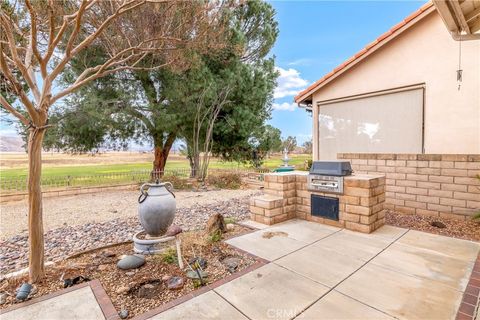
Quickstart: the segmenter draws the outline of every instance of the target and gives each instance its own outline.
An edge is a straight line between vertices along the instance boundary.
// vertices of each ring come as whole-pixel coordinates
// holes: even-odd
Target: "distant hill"
[[[20,137],[8,136],[3,136],[1,137],[0,138],[0,152],[23,152],[24,148],[22,147],[24,143]]]

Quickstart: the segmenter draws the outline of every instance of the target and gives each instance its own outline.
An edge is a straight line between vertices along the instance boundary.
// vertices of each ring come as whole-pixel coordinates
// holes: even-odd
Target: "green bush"
[[[168,248],[161,256],[161,260],[166,263],[171,264],[178,263],[177,254],[176,255],[176,250],[172,248]]]
[[[213,175],[209,175],[207,178],[207,184],[212,185],[218,188],[223,189],[238,189],[241,187],[242,183],[241,175],[237,173],[223,173],[221,174]]]
[[[166,175],[161,178],[162,182],[168,182],[172,183],[173,187],[178,190],[191,189],[192,187],[192,182],[187,178],[182,178],[177,176],[171,175]]]
[[[222,231],[220,230],[218,230],[212,233],[213,234],[208,235],[208,240],[210,243],[214,243],[220,241],[222,238]]]

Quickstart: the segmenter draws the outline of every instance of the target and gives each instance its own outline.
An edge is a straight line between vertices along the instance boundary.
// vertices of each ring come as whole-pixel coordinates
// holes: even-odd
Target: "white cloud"
[[[301,59],[295,60],[287,64],[290,66],[306,66],[310,65],[312,61],[311,59],[303,58]]]
[[[277,86],[274,92],[274,99],[283,98],[289,96],[293,96],[299,93],[302,89],[308,85],[308,81],[300,77],[300,73],[296,70],[292,68],[286,69],[281,68],[276,66],[276,69],[280,74],[277,80]]]
[[[274,110],[282,110],[293,111],[297,108],[297,104],[296,103],[292,103],[284,102],[280,104],[278,103],[273,103],[273,105],[272,105]]]

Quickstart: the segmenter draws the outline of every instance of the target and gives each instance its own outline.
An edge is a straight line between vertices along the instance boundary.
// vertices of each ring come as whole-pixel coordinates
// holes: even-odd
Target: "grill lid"
[[[314,161],[310,169],[310,174],[324,175],[339,176],[344,176],[351,175],[352,173],[351,165],[349,161]]]

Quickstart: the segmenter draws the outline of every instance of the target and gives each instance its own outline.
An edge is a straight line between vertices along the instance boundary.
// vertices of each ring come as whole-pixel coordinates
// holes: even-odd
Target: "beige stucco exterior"
[[[458,90],[456,76],[459,60],[459,42],[453,40],[436,11],[432,10],[429,14],[345,72],[312,94],[313,120],[314,159],[318,159],[318,109],[317,102],[418,84],[425,84],[424,116],[425,120],[424,137],[424,153],[465,153],[476,154],[480,153],[480,41],[465,41],[461,42],[463,78],[460,90]]]

